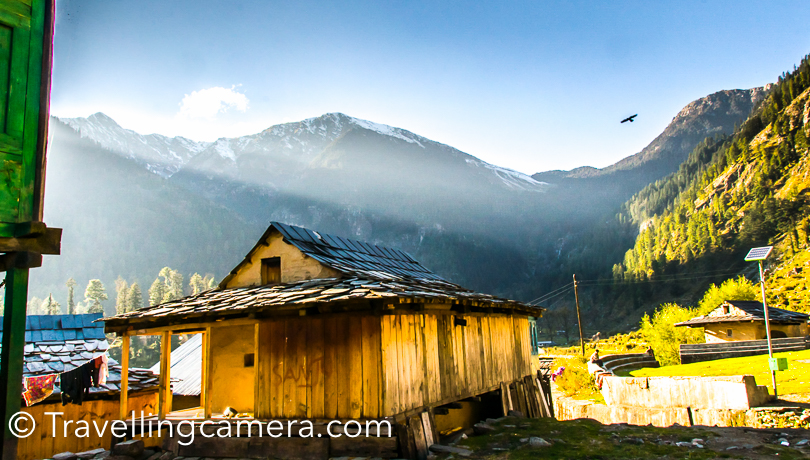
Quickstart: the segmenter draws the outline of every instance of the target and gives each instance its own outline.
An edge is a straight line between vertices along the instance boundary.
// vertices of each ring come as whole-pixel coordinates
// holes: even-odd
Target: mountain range
[[[623,203],[646,186],[674,172],[704,137],[730,135],[768,93],[768,87],[746,90],[721,91],[688,104],[647,148],[607,168],[541,172],[531,176],[485,162],[454,148],[401,129],[336,113],[272,127],[253,135],[202,142],[154,134],[146,136],[124,128],[101,112],[86,118],[52,118],[44,219],[49,225],[64,228],[62,256],[46,258],[42,268],[32,271],[30,294],[45,298],[50,292],[64,305],[65,280],[73,276],[82,287],[91,278],[100,278],[110,290],[118,275],[147,288],[162,267],[169,266],[185,274],[210,273],[220,278],[241,259],[271,219],[403,249],[446,278],[470,288],[528,301],[568,281],[573,270],[587,277],[604,276],[632,246],[639,229],[633,222],[605,234],[602,226],[620,212]]]

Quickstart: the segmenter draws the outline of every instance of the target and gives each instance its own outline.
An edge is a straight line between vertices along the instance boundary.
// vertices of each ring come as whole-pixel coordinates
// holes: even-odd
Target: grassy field
[[[768,367],[768,354],[754,356],[734,358],[657,368],[648,368],[632,371],[629,375],[638,377],[647,376],[725,376],[750,374],[755,376],[758,385],[771,386],[771,374]],[[788,370],[777,372],[776,376],[778,393],[782,395],[806,393],[810,393],[810,350],[778,353],[773,356],[788,358]]]

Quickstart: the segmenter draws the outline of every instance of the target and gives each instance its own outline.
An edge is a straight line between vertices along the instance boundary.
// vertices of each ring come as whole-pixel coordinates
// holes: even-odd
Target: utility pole
[[[576,308],[578,324],[579,334],[580,338],[581,352],[584,357],[585,354],[584,339],[582,329],[582,324],[578,296],[578,283],[576,279],[576,275],[574,273],[573,278],[574,288]]]

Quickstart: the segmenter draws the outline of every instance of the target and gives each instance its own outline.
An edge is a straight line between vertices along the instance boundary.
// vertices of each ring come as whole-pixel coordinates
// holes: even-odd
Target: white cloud
[[[223,113],[232,107],[242,112],[246,111],[248,107],[248,98],[243,94],[235,91],[235,85],[229,89],[221,87],[214,87],[192,92],[184,96],[180,104],[180,110],[176,116],[180,118],[199,118],[211,120],[215,118],[218,113]]]

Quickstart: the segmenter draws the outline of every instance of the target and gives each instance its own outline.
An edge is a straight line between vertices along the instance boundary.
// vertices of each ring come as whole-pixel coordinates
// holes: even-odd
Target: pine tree
[[[44,301],[42,303],[40,310],[42,314],[49,315],[57,315],[61,313],[61,308],[60,304],[53,299],[53,295],[49,294],[48,298]]]
[[[65,285],[69,288],[68,289],[67,314],[71,315],[76,314],[76,305],[74,299],[74,289],[77,284],[73,278],[69,278]]]
[[[41,310],[42,304],[43,304],[43,300],[36,297],[31,297],[27,302],[27,306],[26,310],[28,315],[38,315],[43,314]]]
[[[184,278],[182,274],[178,271],[172,269],[170,276],[170,282],[168,285],[167,293],[169,297],[168,301],[169,300],[177,300],[184,297]]]
[[[127,311],[132,311],[143,307],[143,297],[141,289],[138,283],[134,282],[130,287],[128,294]]]
[[[204,279],[204,283],[205,283],[208,289],[213,289],[217,287],[217,284],[213,275],[207,275]]]
[[[166,287],[163,281],[158,276],[151,286],[148,291],[149,297],[149,302],[150,306],[158,305],[163,302],[164,295]]]
[[[164,288],[161,303],[172,301],[183,297],[183,277],[179,272],[168,267],[164,267],[159,273],[159,277],[163,277],[163,282]]]
[[[194,273],[191,277],[189,282],[189,286],[191,291],[191,295],[196,295],[205,290],[206,288],[203,278],[199,273]]]
[[[104,309],[101,302],[108,299],[103,283],[98,279],[94,279],[89,281],[88,285],[85,292],[85,301],[89,303],[88,313],[104,313]]]
[[[128,305],[129,300],[128,296],[129,292],[129,287],[127,282],[123,278],[119,276],[115,281],[116,295],[116,303],[115,307],[116,311],[116,314],[121,314],[131,310],[131,309]]]

